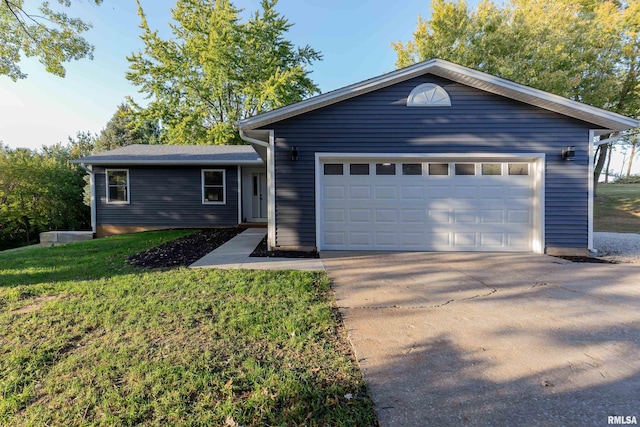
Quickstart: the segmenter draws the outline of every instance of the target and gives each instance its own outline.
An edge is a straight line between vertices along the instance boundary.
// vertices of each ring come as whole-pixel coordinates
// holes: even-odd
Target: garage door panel
[[[430,200],[439,199],[450,199],[450,185],[427,185],[427,195]]]
[[[477,224],[477,211],[471,211],[457,210],[453,212],[454,223],[459,224]]]
[[[503,224],[504,220],[503,210],[499,210],[480,210],[480,223],[485,224]]]
[[[397,200],[397,186],[391,186],[375,185],[375,200]]]
[[[487,247],[491,246],[496,247],[503,247],[505,242],[504,241],[504,233],[500,232],[495,232],[493,233],[489,232],[484,233],[480,233],[480,246]]]
[[[325,184],[323,193],[324,197],[322,198],[327,199],[333,199],[344,200],[345,198],[345,190],[344,186],[334,186],[326,185]]]
[[[371,223],[372,219],[371,210],[369,209],[349,209],[349,223]]]
[[[336,223],[340,224],[345,222],[345,209],[335,208],[330,209],[326,208],[323,210],[324,218],[327,223]]]
[[[424,210],[422,209],[401,209],[401,224],[423,224],[425,219]]]
[[[394,232],[375,232],[375,243],[377,247],[384,246],[388,246],[394,248],[398,246],[398,233]]]
[[[359,246],[371,246],[373,242],[372,241],[372,232],[349,232],[348,235],[350,245]]]
[[[429,209],[428,212],[428,222],[432,223],[441,224],[449,224],[451,221],[450,210],[443,210]]]
[[[420,185],[403,185],[401,192],[403,201],[413,201],[417,200],[422,201],[425,199],[424,186]]]
[[[474,200],[477,198],[477,186],[472,186],[464,185],[466,186],[459,185],[455,185],[452,197],[459,200],[463,200],[467,199]]]
[[[371,175],[349,175],[349,167],[345,163],[343,176],[320,176],[319,247],[330,250],[369,250],[496,251],[531,251],[533,232],[533,176],[429,175],[427,165],[423,164],[423,175],[403,175],[402,162],[396,162],[396,175],[375,175],[375,167],[370,168]],[[453,162],[450,162],[449,173],[454,173]],[[476,174],[483,169],[476,162]],[[507,170],[503,162],[503,171]]]
[[[351,185],[350,184],[348,193],[351,200],[371,200],[371,186]]]
[[[478,194],[481,199],[501,200],[505,198],[505,190],[504,186],[499,186],[492,185],[488,186],[480,186],[478,190]]]
[[[397,210],[393,209],[375,209],[375,219],[376,223],[398,224],[398,217]]]

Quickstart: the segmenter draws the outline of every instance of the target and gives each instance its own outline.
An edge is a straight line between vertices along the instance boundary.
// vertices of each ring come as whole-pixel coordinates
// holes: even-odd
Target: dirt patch
[[[27,314],[36,311],[40,309],[47,303],[54,300],[61,298],[59,295],[46,295],[48,296],[39,297],[35,299],[32,303],[23,307],[12,311],[13,314]]]
[[[243,231],[244,228],[233,227],[235,228],[226,228],[206,229],[187,236],[185,236],[131,256],[127,258],[127,263],[138,267],[150,269],[188,266],[223,244]]]
[[[251,254],[250,257],[268,257],[291,258],[319,258],[319,255],[317,251],[281,251],[283,250],[269,251],[267,249],[267,242],[265,236]]]
[[[564,259],[570,261],[580,263],[595,263],[614,264],[618,264],[618,262],[613,261],[605,259],[592,257],[576,256],[555,256],[558,258]]]

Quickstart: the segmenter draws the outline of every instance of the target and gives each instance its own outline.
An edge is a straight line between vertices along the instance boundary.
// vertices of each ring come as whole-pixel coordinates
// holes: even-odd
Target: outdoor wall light
[[[299,157],[299,152],[297,147],[296,146],[292,146],[290,150],[291,160],[293,161],[297,161]]]
[[[565,160],[569,161],[573,161],[575,157],[575,147],[573,146],[568,146],[567,148],[562,150],[562,158]]]

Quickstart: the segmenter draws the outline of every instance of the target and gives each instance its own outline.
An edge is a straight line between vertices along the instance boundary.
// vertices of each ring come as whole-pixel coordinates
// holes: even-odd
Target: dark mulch
[[[578,256],[556,256],[557,258],[561,258],[567,260],[578,263],[595,263],[614,264],[618,264],[618,262],[608,260],[599,258],[592,257]]]
[[[205,229],[187,236],[185,236],[131,256],[127,257],[127,263],[138,267],[151,269],[158,268],[165,268],[183,266],[188,266],[223,244],[244,230],[245,229],[235,227],[233,228],[221,228]]]
[[[265,236],[261,241],[255,249],[251,254],[250,257],[271,257],[294,258],[319,258],[319,255],[317,251],[284,251],[280,250],[270,251],[267,250],[267,242]]]

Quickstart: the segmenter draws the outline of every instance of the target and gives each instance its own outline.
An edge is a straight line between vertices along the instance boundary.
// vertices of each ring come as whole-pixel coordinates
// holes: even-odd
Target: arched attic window
[[[432,83],[425,83],[419,85],[412,90],[407,99],[407,107],[446,107],[451,106],[450,98],[447,92],[441,87]]]

